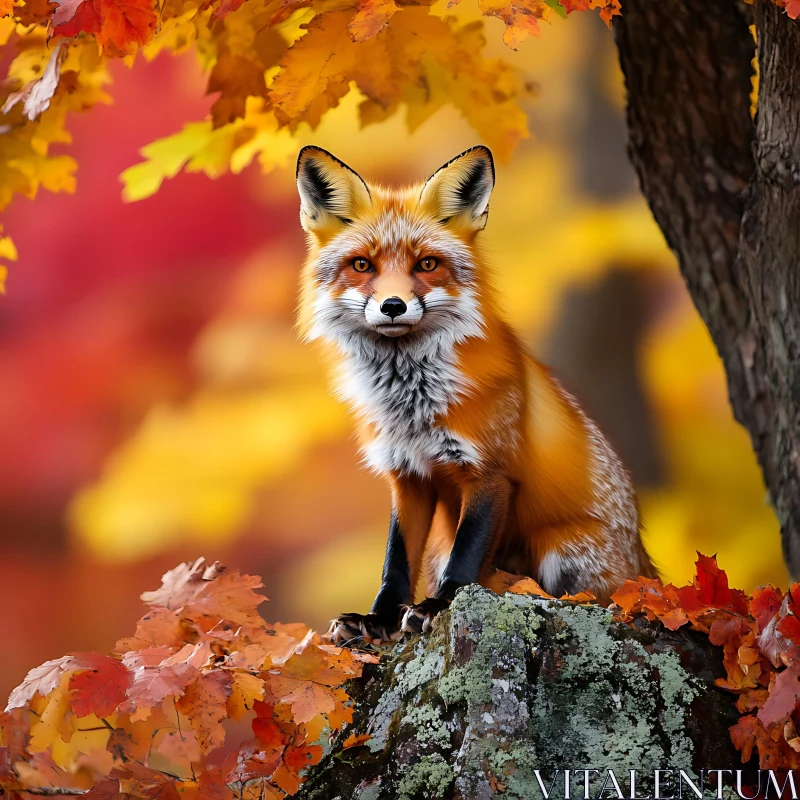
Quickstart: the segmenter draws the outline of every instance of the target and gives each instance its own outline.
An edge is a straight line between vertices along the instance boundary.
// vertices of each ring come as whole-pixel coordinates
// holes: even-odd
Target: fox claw
[[[394,641],[401,635],[397,622],[393,625],[377,615],[372,613],[364,615],[355,613],[346,613],[331,621],[329,629],[323,638],[336,646],[347,646],[361,641],[377,645],[387,641]]]
[[[428,632],[432,626],[433,620],[439,613],[447,608],[450,604],[450,600],[438,598],[429,598],[418,604],[411,605],[407,607],[400,626],[402,632],[415,634]]]

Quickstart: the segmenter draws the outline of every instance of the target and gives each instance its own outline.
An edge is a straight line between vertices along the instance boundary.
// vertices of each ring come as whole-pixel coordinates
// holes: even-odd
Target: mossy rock
[[[499,596],[477,585],[459,591],[449,611],[438,617],[430,636],[406,640],[385,651],[380,663],[348,686],[356,708],[353,722],[330,742],[328,754],[310,773],[298,797],[308,800],[428,800],[543,797],[534,770],[549,784],[555,768],[601,769],[592,786],[592,797],[600,790],[605,769],[625,777],[632,768],[642,773],[640,797],[649,793],[647,778],[656,769],[683,769],[691,776],[704,769],[734,766],[740,759],[731,744],[727,728],[738,720],[733,697],[714,687],[713,679],[724,674],[720,653],[704,636],[688,631],[671,632],[642,620],[634,626],[613,622],[610,612],[597,606],[577,605],[512,594]],[[343,750],[343,742],[352,734],[370,734],[367,744]],[[572,796],[583,796],[583,778],[581,773]]]

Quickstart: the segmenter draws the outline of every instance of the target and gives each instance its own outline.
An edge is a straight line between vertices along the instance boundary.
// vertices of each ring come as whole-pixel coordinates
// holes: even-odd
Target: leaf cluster
[[[13,798],[29,791],[81,794],[90,798],[206,798],[213,800],[240,798],[279,798],[296,793],[305,771],[322,757],[324,741],[353,717],[343,682],[358,676],[364,663],[376,661],[374,656],[329,646],[302,624],[266,624],[256,609],[266,598],[257,591],[262,585],[260,580],[200,559],[165,573],[160,589],[141,595],[149,608],[130,637],[119,640],[111,653],[74,653],[36,667],[14,691],[0,720],[0,787]]]
[[[759,587],[751,596],[729,587],[727,577],[714,558],[698,554],[695,577],[691,585],[679,587],[646,577],[627,582],[612,598],[619,608],[619,619],[630,620],[635,614],[642,614],[672,630],[687,626],[708,636],[712,644],[722,647],[726,675],[715,680],[719,687],[738,696],[735,704],[742,718],[731,728],[732,742],[741,753],[743,764],[757,751],[761,769],[785,770],[800,768],[800,739],[795,728],[800,721],[800,585],[794,583],[786,594],[772,586]]]
[[[68,114],[112,101],[107,89],[110,60],[123,58],[130,66],[138,55],[151,59],[160,53],[194,51],[207,78],[207,93],[216,97],[207,120],[188,122],[182,130],[141,150],[146,160],[123,173],[125,199],[134,200],[149,196],[168,178],[185,169],[215,177],[229,170],[237,173],[256,159],[265,171],[285,164],[297,149],[293,137],[300,127],[310,130],[353,89],[361,92],[360,120],[363,125],[379,122],[406,107],[409,127],[417,127],[445,104],[454,104],[487,143],[504,158],[529,131],[521,103],[534,87],[503,59],[486,57],[483,24],[479,19],[461,21],[429,0],[49,0],[0,0],[0,43],[7,56],[8,68],[0,89],[0,212],[17,194],[32,198],[40,188],[55,192],[75,192],[77,163],[61,146],[71,142],[66,125]],[[550,15],[597,8],[606,20],[619,11],[619,0],[480,0],[481,13],[503,21],[505,43],[515,49],[529,35],[539,36],[539,23]],[[14,259],[13,245],[0,238],[0,258]]]

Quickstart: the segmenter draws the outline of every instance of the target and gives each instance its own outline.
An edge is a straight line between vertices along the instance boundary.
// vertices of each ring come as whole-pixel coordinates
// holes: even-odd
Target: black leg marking
[[[475,499],[466,513],[457,531],[452,551],[436,592],[436,597],[451,600],[458,588],[477,581],[482,566],[489,549],[493,533],[497,526],[499,514],[495,504],[489,496]]]
[[[448,607],[458,588],[478,580],[481,568],[489,551],[494,533],[505,520],[507,498],[496,500],[488,496],[476,498],[470,505],[458,529],[449,559],[434,596],[407,608],[401,626],[402,631],[410,633],[423,633],[428,631],[436,615]]]
[[[381,587],[371,609],[372,613],[380,613],[391,607],[396,608],[411,601],[410,571],[405,544],[400,527],[397,513],[393,511],[391,517],[390,528],[383,569]]]

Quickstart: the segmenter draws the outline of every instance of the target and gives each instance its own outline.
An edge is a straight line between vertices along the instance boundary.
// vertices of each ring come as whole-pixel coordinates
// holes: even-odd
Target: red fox
[[[307,146],[300,151],[297,168],[301,223],[307,234],[309,253],[303,274],[298,323],[304,339],[320,339],[330,348],[339,392],[355,410],[365,463],[389,480],[392,512],[381,586],[369,614],[346,613],[333,621],[327,636],[336,644],[362,638],[374,642],[428,629],[434,616],[449,604],[458,588],[475,581],[498,592],[508,587],[509,574],[532,576],[552,595],[589,590],[605,603],[626,578],[657,575],[640,538],[637,499],[623,464],[595,424],[546,367],[526,354],[520,339],[502,317],[500,304],[476,239],[485,226],[495,177],[492,154],[484,145],[471,148],[444,165],[425,182],[399,191],[370,184],[321,147]],[[415,588],[422,579],[427,598],[415,604]]]

